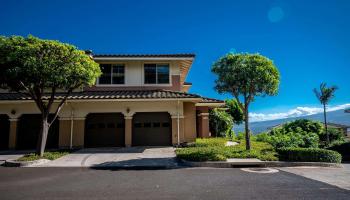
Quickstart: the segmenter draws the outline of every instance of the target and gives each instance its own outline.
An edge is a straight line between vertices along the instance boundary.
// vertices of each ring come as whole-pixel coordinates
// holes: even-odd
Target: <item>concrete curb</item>
[[[335,163],[313,162],[293,162],[275,161],[271,161],[249,162],[237,162],[217,161],[213,161],[197,162],[182,160],[181,161],[182,164],[191,167],[201,167],[222,168],[234,168],[255,167],[289,167],[304,166],[325,167],[329,167],[342,168],[342,165],[339,163]]]
[[[6,160],[4,164],[2,164],[6,167],[29,167],[39,165],[50,162],[50,160],[46,159],[42,159],[31,161],[20,161],[9,159],[11,160]]]
[[[181,163],[187,166],[192,167],[203,167],[222,168],[234,168],[241,167],[239,168],[248,167],[265,167],[265,163],[261,161],[259,162],[236,162],[218,161],[211,161],[199,162],[195,162],[183,160],[181,160]]]
[[[268,167],[294,167],[303,166],[320,167],[326,167],[341,168],[343,167],[341,163],[334,163],[316,162],[295,162],[277,161],[265,161],[265,166]]]

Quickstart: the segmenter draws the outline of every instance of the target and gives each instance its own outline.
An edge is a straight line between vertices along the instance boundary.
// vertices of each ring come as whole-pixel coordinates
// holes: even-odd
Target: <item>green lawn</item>
[[[43,159],[54,160],[59,158],[72,152],[69,150],[59,150],[57,151],[49,151],[44,153],[43,157],[41,157],[33,153],[27,154],[22,157],[16,160],[19,161],[32,161],[40,159]]]
[[[176,149],[176,154],[178,158],[191,161],[223,161],[229,158],[257,158],[261,160],[272,161],[278,160],[276,151],[274,149],[270,144],[263,142],[251,141],[251,150],[245,150],[245,144],[244,140],[240,140],[238,145],[234,146],[225,146],[227,139],[225,138],[210,138],[208,139],[197,139],[194,145],[189,147]]]

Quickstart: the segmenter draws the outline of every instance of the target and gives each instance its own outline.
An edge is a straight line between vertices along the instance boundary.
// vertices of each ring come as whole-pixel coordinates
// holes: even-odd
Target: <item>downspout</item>
[[[71,105],[70,103],[71,111],[70,122],[71,120],[70,127],[70,149],[72,149],[73,135],[74,122],[73,117],[74,119],[74,110],[72,106]]]
[[[180,127],[180,123],[179,118],[180,118],[179,113],[179,103],[180,103],[178,99],[177,104],[177,145],[180,146],[180,129],[179,131]]]

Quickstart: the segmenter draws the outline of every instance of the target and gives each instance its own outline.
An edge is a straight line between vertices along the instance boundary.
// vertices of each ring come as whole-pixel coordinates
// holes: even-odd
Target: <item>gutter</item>
[[[95,98],[97,99],[67,99],[66,102],[94,102],[98,101],[105,102],[132,102],[149,101],[153,102],[154,101],[190,101],[199,102],[203,99],[199,98],[166,98],[140,99],[101,99]],[[31,102],[34,103],[34,101],[30,99],[25,99],[27,100],[0,100],[0,104],[19,103],[27,102]],[[53,102],[60,102],[60,100],[56,100]]]

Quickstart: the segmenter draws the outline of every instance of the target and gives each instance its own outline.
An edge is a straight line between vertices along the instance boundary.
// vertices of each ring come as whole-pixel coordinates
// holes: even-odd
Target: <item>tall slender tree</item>
[[[324,116],[324,125],[325,127],[327,144],[331,143],[330,142],[328,130],[327,125],[327,112],[326,110],[328,105],[332,98],[334,98],[334,94],[338,87],[334,85],[334,86],[329,87],[328,88],[326,83],[321,83],[318,91],[315,87],[313,90],[317,98],[323,106]]]
[[[219,59],[212,67],[212,72],[216,74],[217,77],[215,89],[220,93],[227,93],[232,95],[236,100],[239,106],[243,112],[245,124],[245,131],[246,149],[251,150],[250,140],[249,123],[249,104],[258,96],[277,95],[280,78],[280,75],[278,70],[271,60],[259,54],[246,54],[248,53],[234,54],[230,53]]]

